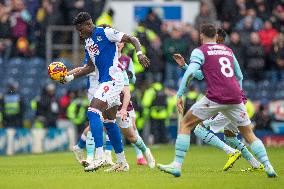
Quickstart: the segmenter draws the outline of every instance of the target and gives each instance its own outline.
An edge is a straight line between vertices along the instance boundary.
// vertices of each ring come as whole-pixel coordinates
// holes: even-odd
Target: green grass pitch
[[[8,157],[0,157],[0,189],[8,189],[12,188],[19,189],[55,189],[59,188],[66,189],[72,188],[77,189],[102,189],[106,188],[111,189],[184,189],[193,189],[198,188],[207,189],[259,189],[263,188],[272,189],[279,189],[284,187],[284,148],[269,148],[268,151],[271,161],[278,173],[279,177],[275,179],[271,179],[267,178],[264,172],[241,172],[240,170],[249,166],[247,162],[242,158],[236,162],[234,168],[227,172],[223,172],[222,168],[228,156],[221,151],[207,146],[191,146],[186,158],[181,177],[177,178],[161,172],[157,169],[150,170],[148,167],[137,166],[135,163],[135,156],[132,148],[126,148],[127,159],[130,164],[130,171],[126,173],[106,173],[102,170],[95,172],[85,173],[82,168],[75,160],[71,152],[43,154],[39,155],[20,155]],[[174,148],[172,144],[165,146],[153,146],[152,151],[158,163],[168,163],[172,160],[174,153]]]

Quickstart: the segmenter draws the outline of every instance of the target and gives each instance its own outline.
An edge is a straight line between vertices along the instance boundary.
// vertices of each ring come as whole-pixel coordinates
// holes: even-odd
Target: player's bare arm
[[[121,40],[121,42],[130,43],[135,47],[137,54],[139,62],[142,66],[146,68],[147,67],[150,65],[150,60],[142,53],[141,49],[141,45],[139,41],[136,37],[125,34],[124,34]]]
[[[73,69],[69,71],[68,71],[67,75],[71,75],[75,73],[81,71],[79,70],[83,69],[83,65],[82,67],[78,67]]]
[[[122,103],[122,107],[120,111],[122,121],[125,121],[127,114],[127,108],[130,102],[131,96],[129,86],[124,86],[124,88],[122,92],[124,95]]]
[[[181,54],[175,54],[172,56],[173,58],[180,67],[183,67],[186,63],[184,59]]]

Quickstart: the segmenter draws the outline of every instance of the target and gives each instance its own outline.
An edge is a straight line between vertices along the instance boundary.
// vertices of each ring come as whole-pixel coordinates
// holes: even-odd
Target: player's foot
[[[147,162],[143,156],[142,158],[138,158],[136,162],[137,165],[147,165]]]
[[[103,158],[99,159],[97,159],[91,162],[90,162],[88,166],[84,168],[85,172],[86,172],[93,171],[91,172],[98,170],[100,168],[104,167],[105,165],[105,159]]]
[[[155,160],[149,148],[147,148],[144,154],[147,161],[148,165],[150,168],[154,168],[155,166]]]
[[[110,168],[105,170],[105,172],[124,172],[129,171],[129,166],[127,162],[118,162],[120,163],[116,163]]]
[[[167,165],[157,164],[158,169],[159,169],[164,172],[171,174],[176,177],[180,177],[181,175],[181,170],[175,167],[171,164]]]
[[[72,150],[74,154],[77,161],[81,164],[84,159],[84,149],[79,148],[77,145],[74,145]]]
[[[82,160],[81,164],[83,167],[87,167],[94,161],[93,158],[86,157],[88,158],[86,160]]]
[[[246,169],[240,170],[243,172],[247,172],[248,171],[252,172],[257,171],[264,171],[264,167],[261,163],[260,166],[256,168],[254,167],[250,167]]]
[[[229,156],[228,160],[225,165],[223,169],[223,171],[226,171],[233,167],[234,163],[240,158],[241,158],[241,152],[237,150],[235,153],[231,154],[229,154]]]
[[[278,177],[278,176],[273,167],[271,165],[269,166],[265,166],[264,168],[267,175],[267,176],[271,178]]]

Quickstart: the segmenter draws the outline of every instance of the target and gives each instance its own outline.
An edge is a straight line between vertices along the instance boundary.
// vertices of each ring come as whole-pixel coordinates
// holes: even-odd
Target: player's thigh
[[[238,129],[239,130],[241,134],[245,139],[248,143],[252,143],[253,141],[257,140],[257,138],[254,133],[251,126],[249,125],[245,126],[239,126]]]
[[[180,126],[180,130],[183,134],[183,130],[184,131],[188,132],[185,130],[190,129],[190,130],[192,129],[198,124],[203,121],[203,120],[199,118],[194,115],[193,115],[191,110],[188,110],[187,113],[186,113],[181,121]]]
[[[100,99],[96,98],[93,98],[90,104],[90,107],[100,110],[102,112],[106,110],[108,106],[108,104]]]
[[[103,116],[104,114],[104,119],[113,120],[117,119],[116,118],[117,111],[118,107],[116,106],[114,106],[110,108],[106,110],[105,109]]]
[[[200,120],[204,120],[208,119],[213,116],[217,114],[219,112],[218,110],[224,106],[210,100],[206,97],[204,96],[191,107],[190,110],[194,116],[199,118]]]

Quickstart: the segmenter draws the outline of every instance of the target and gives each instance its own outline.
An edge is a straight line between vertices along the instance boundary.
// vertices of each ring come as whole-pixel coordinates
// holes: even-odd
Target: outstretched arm
[[[139,62],[143,67],[148,67],[150,64],[150,60],[143,54],[141,49],[141,45],[139,41],[136,37],[125,34],[124,34],[121,40],[121,42],[130,43],[135,47]]]
[[[139,62],[143,67],[148,67],[150,64],[150,62],[148,58],[144,55],[143,54],[141,49],[141,45],[139,41],[136,37],[128,35],[122,32],[120,32],[112,28],[105,28],[104,31],[106,36],[110,41],[115,42],[119,42],[130,43],[135,47]]]

